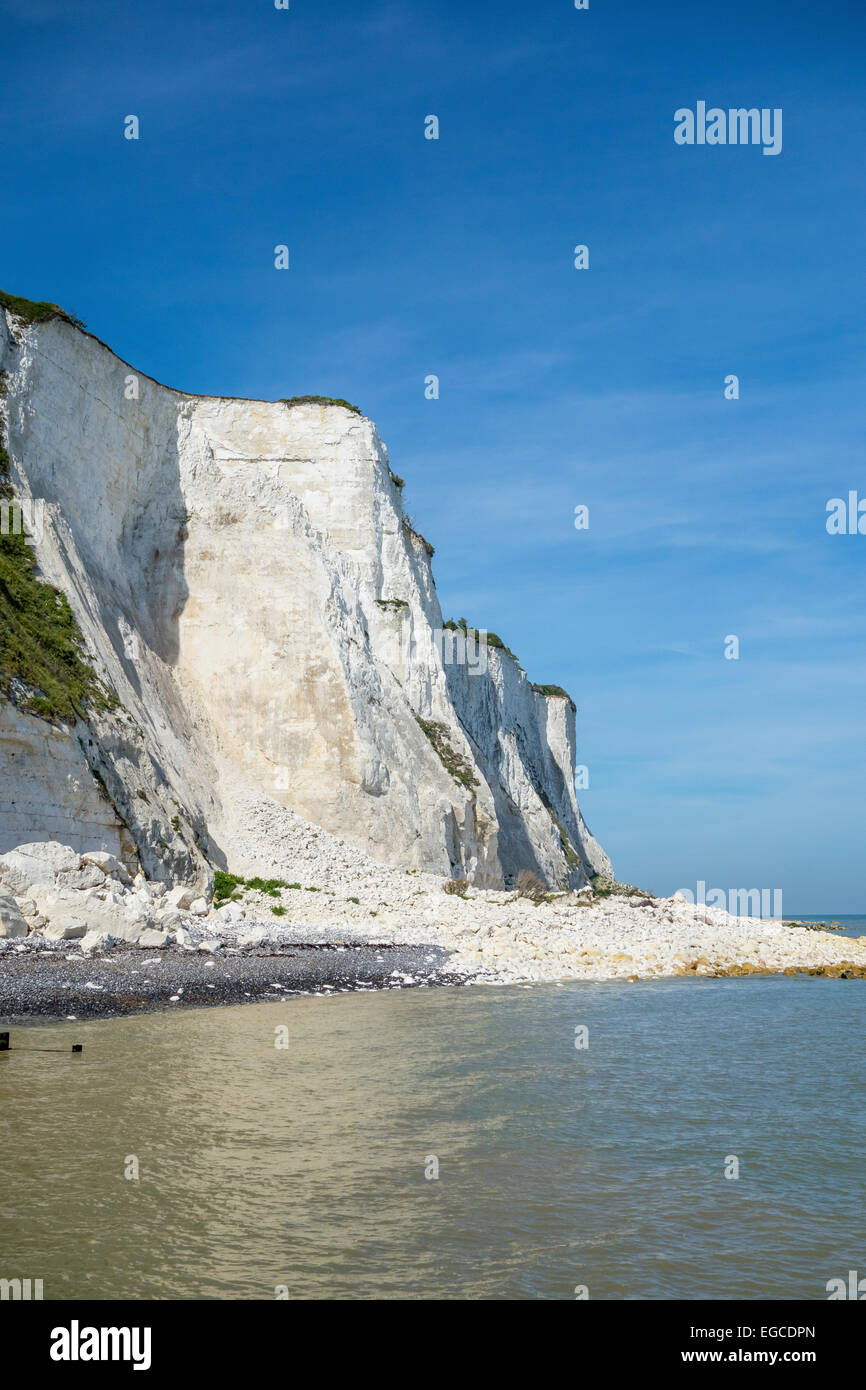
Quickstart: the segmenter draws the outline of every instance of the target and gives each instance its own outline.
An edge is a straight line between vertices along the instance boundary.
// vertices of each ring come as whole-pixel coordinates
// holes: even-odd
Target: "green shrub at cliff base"
[[[29,693],[22,698],[16,695],[19,707],[49,720],[73,721],[86,717],[87,709],[104,710],[117,708],[116,696],[105,690],[84,657],[83,638],[64,594],[36,577],[36,560],[24,535],[0,535],[0,692],[9,699],[14,682],[19,682]],[[0,488],[6,500],[9,492]]]
[[[213,902],[217,908],[227,902],[241,900],[244,893],[255,891],[272,898],[279,898],[282,889],[300,889],[300,884],[291,884],[279,878],[264,879],[260,877],[253,877],[248,879],[222,870],[214,870]],[[271,909],[279,915],[284,909]]]
[[[270,879],[263,879],[259,877],[255,877],[247,880],[245,885],[247,890],[253,890],[258,891],[270,897],[278,897],[281,889],[291,887],[285,880],[276,878]]]
[[[242,877],[220,870],[215,870],[214,875],[213,902],[216,907],[231,898],[236,888],[245,882]]]
[[[633,885],[625,884],[602,875],[590,876],[589,881],[597,897],[621,896],[646,898],[652,900],[652,894]]]
[[[518,874],[516,882],[516,892],[518,897],[526,898],[537,905],[547,901],[551,897],[545,884],[533,871],[523,868]]]
[[[78,318],[70,314],[57,305],[49,302],[35,302],[0,290],[0,308],[5,309],[32,324],[40,323],[58,319],[67,322],[83,330],[87,326]]]

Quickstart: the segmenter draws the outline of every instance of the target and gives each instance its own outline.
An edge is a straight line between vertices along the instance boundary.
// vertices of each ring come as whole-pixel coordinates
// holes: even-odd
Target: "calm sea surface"
[[[83,1041],[83,1055],[14,1051],[0,1057],[0,1277],[43,1278],[45,1298],[270,1299],[282,1284],[293,1298],[573,1298],[576,1285],[587,1285],[591,1298],[825,1298],[828,1278],[866,1269],[866,1111],[863,1063],[866,981],[755,977],[745,979],[428,990],[353,995],[12,1029],[13,1048],[64,1047]],[[275,1049],[275,1028],[288,1026],[289,1048]],[[739,1159],[739,1179],[724,1178],[728,1155]],[[866,934],[866,918],[848,919],[849,934]],[[575,1049],[575,1029],[588,1028],[588,1049]],[[132,1155],[139,1161],[139,1180],[124,1177]]]

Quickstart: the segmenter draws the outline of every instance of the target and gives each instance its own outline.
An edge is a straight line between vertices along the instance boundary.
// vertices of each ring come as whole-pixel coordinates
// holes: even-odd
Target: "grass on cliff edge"
[[[548,698],[565,698],[575,710],[575,703],[567,691],[557,685],[532,683],[531,690]],[[467,637],[476,641],[480,640],[479,630],[469,626],[465,618],[461,618],[456,622],[451,618],[444,624],[444,628],[457,632],[463,632]],[[511,657],[519,664],[519,658],[502,640],[496,633],[487,631],[486,642],[488,648],[499,650]]]
[[[574,707],[574,702],[568,692],[558,685],[542,684],[533,683],[531,688],[534,692],[542,695],[548,698],[565,698]]]
[[[83,330],[86,326],[81,320],[65,311],[58,305],[48,302],[35,302],[0,290],[0,308],[4,308],[31,324],[45,322],[55,319],[61,319]]]
[[[281,398],[279,403],[289,406],[304,404],[314,404],[336,406],[342,407],[358,415],[362,414],[360,408],[341,398],[333,398],[316,395],[306,395],[289,398]]]

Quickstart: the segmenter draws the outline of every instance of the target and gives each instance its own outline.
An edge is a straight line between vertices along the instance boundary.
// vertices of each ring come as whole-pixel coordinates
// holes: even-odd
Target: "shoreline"
[[[79,852],[57,842],[37,842],[0,856],[0,1018],[95,1017],[198,1004],[237,1003],[282,996],[448,984],[521,984],[811,973],[844,979],[866,977],[866,936],[840,936],[823,924],[738,916],[675,895],[664,899],[612,881],[575,889],[546,890],[538,880],[519,889],[485,888],[431,874],[385,867],[308,826],[293,853],[294,875],[276,848],[270,876],[221,875],[211,897],[195,897],[194,889],[147,880],[103,851]]]
[[[149,953],[134,949],[117,949],[98,955],[35,951],[3,957],[0,967],[0,1029],[35,1021],[80,1021],[115,1018],[187,1008],[224,1007],[302,997],[331,997],[347,993],[368,993],[418,988],[555,984],[648,982],[654,979],[727,979],[806,976],[849,980],[866,978],[866,962],[845,957],[834,961],[781,966],[749,962],[709,966],[702,959],[663,972],[624,974],[622,970],[539,979],[476,969],[468,972],[454,951],[435,944],[288,942],[269,949],[220,952],[216,957],[173,947]]]
[[[219,958],[169,948],[155,954],[134,950],[113,951],[97,957],[56,953],[28,953],[4,958],[0,976],[0,1024],[4,1027],[36,1019],[74,1021],[126,1016],[173,1009],[270,1002],[298,996],[325,997],[341,993],[372,992],[462,984],[466,978],[447,969],[451,953],[437,946],[407,947],[389,944],[334,946],[307,943],[281,951],[221,953]]]

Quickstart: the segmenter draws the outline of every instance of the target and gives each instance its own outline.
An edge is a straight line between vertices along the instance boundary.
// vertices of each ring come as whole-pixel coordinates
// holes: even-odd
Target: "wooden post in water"
[[[10,1032],[0,1032],[0,1052],[7,1052],[11,1050],[10,1043]],[[13,1050],[21,1051],[44,1052],[62,1052],[66,1049],[44,1048],[17,1048]],[[83,1044],[73,1044],[70,1051],[74,1054],[81,1054],[83,1051]]]

